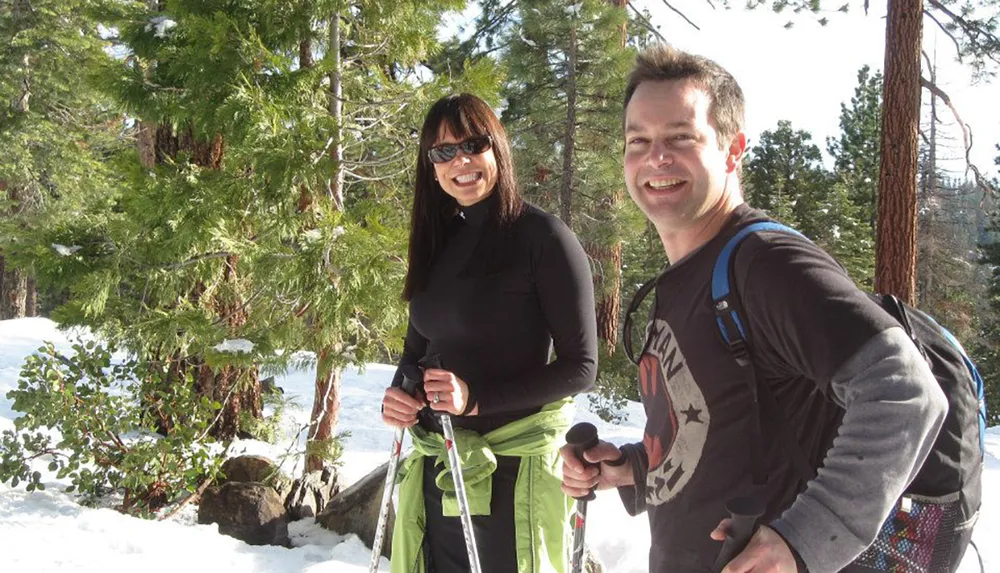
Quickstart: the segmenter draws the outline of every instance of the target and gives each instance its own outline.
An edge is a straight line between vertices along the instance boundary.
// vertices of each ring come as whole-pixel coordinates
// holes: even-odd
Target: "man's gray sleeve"
[[[890,328],[873,337],[837,371],[830,384],[834,399],[846,410],[842,425],[817,475],[782,516],[770,524],[799,554],[811,573],[837,572],[847,565],[872,543],[893,506],[917,473],[933,444],[947,412],[947,401],[923,357],[902,328]]]

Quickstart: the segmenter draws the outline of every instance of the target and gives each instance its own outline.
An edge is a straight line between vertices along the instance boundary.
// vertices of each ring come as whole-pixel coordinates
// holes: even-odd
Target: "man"
[[[926,457],[946,414],[947,402],[923,358],[898,324],[857,288],[834,260],[805,239],[778,232],[758,232],[746,238],[734,256],[733,282],[753,344],[752,361],[758,381],[772,390],[786,423],[819,474],[804,485],[774,433],[765,430],[761,453],[754,455],[753,404],[745,375],[720,339],[709,290],[713,264],[727,240],[745,223],[765,217],[743,203],[739,169],[746,150],[743,93],[733,77],[713,61],[660,45],[641,53],[626,88],[624,169],[629,195],[656,227],[671,265],[657,281],[655,308],[638,370],[647,421],[643,443],[617,447],[604,441],[584,454],[600,466],[587,468],[564,446],[563,491],[577,498],[591,488],[617,487],[629,514],[648,511],[652,543],[649,559],[651,573],[708,571],[717,557],[727,527],[725,503],[736,496],[753,495],[767,504],[760,528],[745,550],[730,562],[724,572],[835,572],[844,568],[874,540],[885,518]],[[766,484],[755,484],[752,470],[757,455],[766,470]]]

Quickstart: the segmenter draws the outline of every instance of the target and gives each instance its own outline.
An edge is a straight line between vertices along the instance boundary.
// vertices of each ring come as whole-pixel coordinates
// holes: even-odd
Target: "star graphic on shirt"
[[[704,423],[704,422],[698,418],[702,411],[701,409],[696,409],[692,403],[687,410],[683,410],[681,413],[685,415],[686,417],[685,423],[689,423],[693,422]]]

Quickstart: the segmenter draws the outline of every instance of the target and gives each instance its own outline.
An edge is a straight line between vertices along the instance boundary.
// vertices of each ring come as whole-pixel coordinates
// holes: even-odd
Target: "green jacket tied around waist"
[[[521,457],[514,493],[514,514],[518,571],[522,573],[562,573],[566,571],[569,540],[568,520],[573,500],[561,492],[561,461],[558,452],[573,415],[574,405],[570,397],[545,405],[538,413],[513,422],[484,435],[460,428],[455,429],[455,444],[459,454],[471,515],[489,515],[492,492],[492,475],[497,467],[496,456]],[[415,426],[410,429],[414,450],[401,465],[399,476],[399,506],[395,521],[392,544],[392,573],[424,573],[423,542],[425,527],[425,506],[423,502],[422,479],[425,458],[433,455],[435,463],[444,463],[445,469],[436,476],[435,482],[442,491],[443,512],[447,516],[459,516],[459,510],[443,436]]]

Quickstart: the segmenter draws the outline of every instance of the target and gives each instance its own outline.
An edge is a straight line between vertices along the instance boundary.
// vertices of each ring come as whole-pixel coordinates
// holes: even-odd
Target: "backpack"
[[[868,295],[901,325],[925,358],[948,401],[948,414],[928,457],[883,524],[875,541],[847,570],[904,573],[952,573],[958,568],[971,537],[981,503],[986,421],[984,383],[974,364],[955,337],[928,315],[890,295]],[[720,338],[744,373],[755,406],[751,409],[756,436],[752,443],[754,484],[766,482],[763,466],[764,419],[771,425],[769,435],[777,436],[804,485],[817,473],[797,442],[768,386],[757,382],[750,357],[750,342],[741,317],[746,315],[733,288],[732,265],[736,249],[752,233],[767,231],[788,233],[807,239],[798,231],[772,221],[748,223],[730,238],[715,261],[711,279],[711,292]],[[657,277],[642,286],[630,305],[626,315],[624,339],[626,352],[632,360],[630,333],[631,315],[658,281]]]

